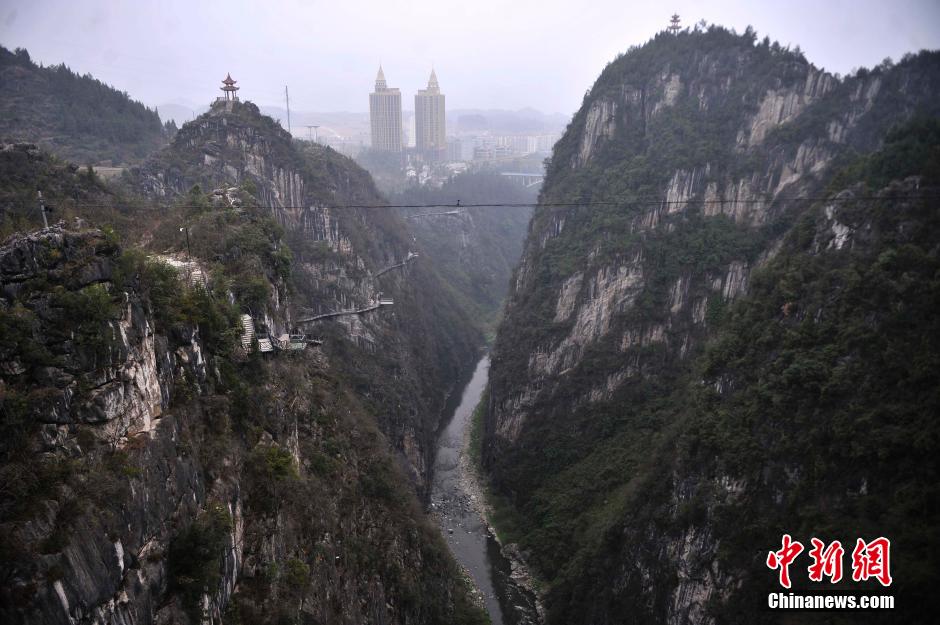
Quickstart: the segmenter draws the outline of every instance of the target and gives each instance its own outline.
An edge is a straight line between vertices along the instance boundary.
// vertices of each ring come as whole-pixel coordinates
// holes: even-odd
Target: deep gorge
[[[16,111],[42,80],[74,82],[77,104],[100,98],[101,116],[86,114],[89,129],[110,113],[132,129],[92,145],[84,132],[34,144],[59,122],[43,118],[53,106],[28,111],[29,132],[0,148],[0,622],[98,624],[510,625],[926,622],[937,577],[937,470],[940,355],[940,53],[925,51],[840,77],[815,66],[801,51],[721,27],[698,25],[636,45],[604,67],[551,154],[538,198],[488,171],[456,175],[439,188],[415,187],[385,199],[368,172],[329,147],[294,138],[250,101],[223,100],[176,131],[117,91],[65,69],[47,70],[3,48],[0,71],[21,81],[3,104]],[[780,585],[766,558],[785,532],[803,540],[891,537],[894,582],[889,589],[846,575],[834,592],[897,594],[894,612],[778,613],[763,604]],[[132,155],[125,173],[109,182],[61,155]],[[38,188],[55,211],[44,228],[35,204]],[[797,594],[820,589],[793,566]],[[423,206],[454,207],[429,216]]]

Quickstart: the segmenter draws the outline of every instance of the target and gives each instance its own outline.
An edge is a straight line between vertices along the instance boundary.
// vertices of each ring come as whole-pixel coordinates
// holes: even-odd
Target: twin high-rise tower
[[[370,94],[370,115],[372,147],[376,150],[392,152],[400,152],[402,148],[402,135],[401,94],[399,88],[388,88],[382,67],[380,66],[376,79],[374,92]]]
[[[427,89],[419,90],[415,97],[415,135],[417,152],[427,161],[440,161],[446,158],[445,96],[441,93],[436,75],[432,68]],[[399,88],[388,88],[383,70],[380,66],[376,80],[374,92],[370,94],[370,114],[372,146],[375,150],[394,152],[402,152],[402,129],[401,96]]]
[[[417,151],[431,161],[440,161],[446,159],[445,96],[441,93],[435,71],[432,68],[427,89],[419,90],[415,96],[415,125],[416,145]]]

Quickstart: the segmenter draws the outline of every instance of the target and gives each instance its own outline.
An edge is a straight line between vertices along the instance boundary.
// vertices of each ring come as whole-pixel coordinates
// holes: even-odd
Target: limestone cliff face
[[[166,583],[166,568],[148,559],[148,554],[169,543],[172,518],[188,517],[205,501],[205,486],[192,459],[177,454],[175,440],[182,428],[177,415],[167,413],[181,386],[204,393],[210,376],[198,332],[190,327],[170,336],[156,332],[151,311],[134,290],[125,291],[115,283],[117,248],[97,230],[71,230],[60,225],[8,241],[0,250],[4,313],[19,321],[15,330],[6,325],[5,342],[3,381],[6,419],[13,419],[16,394],[27,393],[26,416],[38,431],[24,441],[37,459],[59,455],[91,461],[96,447],[106,446],[127,460],[125,468],[136,476],[128,490],[103,467],[102,483],[81,484],[63,478],[63,496],[42,502],[34,520],[23,525],[5,524],[9,539],[20,542],[14,553],[32,549],[51,554],[50,536],[62,531],[63,515],[77,516],[71,539],[56,555],[39,555],[25,571],[15,559],[5,562],[6,593],[4,610],[8,618],[20,619],[8,602],[11,595],[34,607],[26,620],[34,623],[85,622],[152,622],[160,609],[156,594]],[[85,488],[101,488],[107,496],[126,498],[123,506],[109,507],[109,515],[84,515],[72,510]],[[35,576],[49,575],[49,584],[35,585]],[[6,512],[17,505],[15,498],[4,500]]]
[[[418,501],[429,481],[434,437],[446,398],[479,347],[479,333],[446,293],[433,269],[413,262],[382,272],[406,259],[412,243],[397,216],[378,209],[335,211],[324,204],[379,204],[368,174],[326,149],[303,156],[249,104],[240,109],[216,110],[180,131],[177,142],[143,166],[128,181],[169,202],[202,196],[187,193],[195,183],[214,193],[201,212],[175,212],[173,219],[186,219],[194,247],[178,276],[164,266],[163,247],[151,253],[120,251],[114,233],[62,225],[14,237],[0,247],[0,407],[4,411],[1,474],[10,487],[0,499],[1,621],[30,623],[257,623],[301,620],[328,623],[431,623],[480,618],[435,528],[427,521]],[[324,340],[322,346],[264,356],[237,348],[238,314],[250,314],[259,334],[301,333]],[[382,295],[395,305],[326,323],[300,321],[320,313],[369,307]],[[247,301],[242,291],[247,283],[259,294]],[[211,240],[221,243],[216,254],[205,254]]]
[[[453,616],[455,597],[464,594],[434,530],[421,513],[413,491],[376,424],[383,417],[351,392],[329,354],[314,349],[250,364],[241,352],[220,351],[217,336],[207,344],[199,332],[205,321],[160,326],[147,277],[101,231],[57,226],[11,239],[0,248],[3,370],[0,374],[5,437],[0,471],[11,486],[0,501],[4,584],[0,607],[4,622],[45,623],[98,623],[261,622],[291,614],[323,622],[436,622]],[[266,316],[270,328],[285,325],[284,294],[269,300]],[[181,300],[189,288],[184,275],[174,285]],[[215,291],[223,301],[233,296]]]
[[[367,172],[327,147],[293,145],[288,133],[249,102],[216,103],[209,112],[182,127],[171,146],[156,155],[134,174],[135,183],[155,197],[180,198],[194,185],[234,194],[244,188],[286,229],[285,240],[293,251],[296,288],[289,306],[283,306],[283,324],[271,330],[322,332],[342,328],[341,335],[378,356],[372,365],[400,371],[414,395],[403,402],[400,398],[390,399],[382,425],[407,462],[422,492],[427,486],[433,450],[433,439],[444,403],[479,344],[480,336],[471,319],[448,297],[433,267],[426,261],[404,263],[411,253],[419,251],[399,217],[381,206],[384,202]],[[298,325],[296,321],[329,312],[368,308],[382,295],[396,301],[395,308],[367,316],[343,316],[324,324]],[[377,208],[338,208],[351,205]],[[384,377],[380,368],[372,374]]]
[[[715,28],[671,37],[664,35],[612,62],[598,79],[553,155],[541,201],[585,206],[537,208],[494,349],[483,456],[496,486],[529,523],[523,546],[538,573],[557,583],[570,561],[561,546],[583,558],[601,558],[616,571],[618,557],[593,551],[590,526],[606,515],[630,520],[630,511],[610,512],[604,482],[623,489],[626,478],[605,477],[604,463],[620,463],[619,453],[633,469],[649,460],[638,449],[655,447],[670,427],[651,416],[656,399],[669,395],[729,305],[747,295],[753,272],[775,258],[783,235],[809,203],[794,199],[822,194],[835,165],[849,153],[876,150],[889,128],[917,114],[936,115],[940,68],[935,55],[924,54],[895,66],[840,80],[812,66],[801,57]],[[708,622],[703,606],[725,602],[737,583],[734,575],[713,566],[718,543],[708,525],[699,525],[655,543],[634,545],[612,587],[598,607],[576,617],[572,595],[549,597],[557,622],[615,623],[637,605],[621,597],[646,596],[651,621],[675,623]],[[736,477],[715,474],[711,488],[727,502],[747,490]],[[677,515],[687,483],[677,477],[671,484]],[[833,246],[844,245],[850,236],[841,224],[833,224]],[[619,520],[595,531],[617,533]]]
[[[43,435],[53,445],[71,422],[103,425],[102,436],[118,441],[134,435],[151,433],[169,401],[175,379],[183,375],[197,384],[206,382],[206,369],[198,334],[177,337],[179,345],[171,351],[165,337],[156,337],[152,321],[139,300],[128,293],[99,330],[106,349],[97,349],[97,342],[87,349],[75,336],[48,336],[45,348],[60,358],[57,364],[42,367],[42,378],[57,390],[35,409],[45,425]],[[109,289],[115,268],[111,256],[117,249],[98,232],[75,232],[57,226],[8,241],[0,250],[0,276],[8,301],[27,295],[36,283],[49,281],[71,291],[82,291],[92,287]],[[43,321],[56,319],[58,303],[55,292],[29,298],[29,309]],[[23,354],[11,349],[5,356],[4,372],[10,375],[23,374],[27,368],[21,361]]]
[[[185,131],[175,137],[170,149],[154,156],[141,170],[143,186],[148,191],[159,196],[183,193],[194,184],[215,187],[220,182],[229,182],[229,186],[238,185],[246,179],[263,182],[258,192],[262,200],[280,208],[301,206],[304,202],[303,183],[300,173],[301,164],[282,145],[287,133],[271,121],[261,117],[256,107],[250,103],[215,103],[208,113],[185,125]]]
[[[785,57],[769,62],[772,72],[760,81],[752,81],[758,54],[743,48],[732,53],[724,49],[713,53],[695,51],[680,74],[675,60],[649,77],[625,75],[586,102],[557,150],[543,196],[545,202],[583,199],[569,195],[597,170],[616,169],[621,153],[668,152],[668,148],[655,142],[664,130],[645,131],[646,126],[657,121],[678,105],[691,108],[704,127],[712,116],[725,120],[736,107],[733,124],[700,141],[734,140],[706,151],[711,158],[697,165],[678,167],[669,164],[686,158],[661,158],[660,183],[643,187],[645,194],[637,201],[633,192],[609,198],[623,203],[612,218],[621,222],[627,245],[610,242],[615,233],[590,233],[590,209],[541,210],[536,214],[507,309],[531,305],[527,298],[536,290],[555,308],[552,331],[532,343],[524,383],[495,394],[493,414],[493,427],[524,421],[537,387],[552,393],[544,378],[570,373],[590,345],[601,342],[618,346],[629,363],[638,349],[658,342],[679,357],[687,356],[691,342],[707,327],[706,312],[710,306],[723,305],[746,292],[749,273],[774,255],[773,235],[762,249],[734,252],[696,276],[681,272],[664,285],[668,298],[661,317],[651,324],[611,324],[611,320],[628,314],[652,278],[646,267],[662,259],[650,258],[643,241],[672,233],[692,216],[699,219],[726,217],[743,231],[763,237],[769,226],[797,205],[787,199],[817,193],[828,167],[846,148],[871,149],[877,146],[879,133],[928,103],[937,87],[935,67],[914,64],[841,82],[803,61]],[[577,270],[553,272],[552,293],[545,293],[545,270],[552,260],[545,247],[561,247],[578,238],[587,239],[578,249]],[[604,202],[618,188],[607,182],[592,188],[589,199]],[[900,99],[902,104],[888,115],[884,108],[898,104],[886,98]],[[598,81],[610,84],[613,66]],[[766,139],[774,129],[784,127],[775,140]],[[640,362],[625,365],[624,371],[635,371]],[[881,90],[885,81],[891,84],[889,96]],[[499,384],[499,365],[495,364],[495,384]],[[510,440],[516,428],[505,429]],[[877,107],[879,93],[887,99]]]
[[[282,222],[294,228],[301,227],[316,240],[326,241],[336,250],[349,251],[349,241],[340,235],[335,218],[328,210],[312,210],[317,203],[334,200],[331,191],[308,184],[306,164],[291,144],[291,137],[275,121],[261,115],[256,106],[249,102],[214,103],[209,112],[183,127],[169,147],[156,154],[135,173],[136,183],[146,192],[156,197],[172,198],[187,192],[195,184],[207,189],[238,187],[249,181],[254,187],[254,194],[262,205],[269,207]],[[364,184],[363,192],[368,194],[368,184]]]

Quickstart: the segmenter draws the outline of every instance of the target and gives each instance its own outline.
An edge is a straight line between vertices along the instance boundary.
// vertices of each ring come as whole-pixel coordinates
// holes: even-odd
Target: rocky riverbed
[[[542,611],[530,576],[514,544],[501,545],[487,519],[486,506],[478,477],[469,453],[470,429],[473,413],[486,386],[489,361],[485,356],[478,364],[471,379],[463,391],[461,400],[447,426],[439,436],[431,498],[431,511],[437,519],[450,549],[477,589],[479,599],[488,612],[494,625],[536,625],[542,621]]]

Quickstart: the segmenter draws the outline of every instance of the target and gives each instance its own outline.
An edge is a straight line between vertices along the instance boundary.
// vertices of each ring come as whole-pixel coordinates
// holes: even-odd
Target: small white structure
[[[290,350],[301,350],[305,349],[308,341],[304,335],[289,335],[285,333],[273,339],[274,346],[281,350],[289,351]]]
[[[195,266],[192,270],[190,274],[189,279],[191,286],[200,286],[204,288],[208,288],[208,281],[204,272],[199,266]]]
[[[240,322],[243,329],[241,337],[241,343],[244,350],[249,354],[252,350],[252,343],[255,336],[255,329],[252,317],[247,314],[242,314],[240,317]]]

